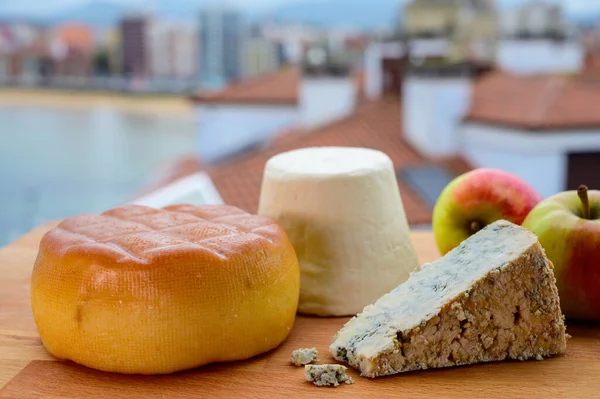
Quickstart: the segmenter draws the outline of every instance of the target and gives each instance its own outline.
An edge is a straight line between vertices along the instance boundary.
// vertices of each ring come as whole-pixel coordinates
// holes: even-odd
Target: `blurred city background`
[[[600,0],[531,1],[527,0],[244,0],[233,1],[159,0],[1,0],[0,9],[0,246],[42,223],[84,212],[99,212],[130,201],[159,207],[175,202],[228,203],[256,213],[264,162],[275,153],[302,147],[329,145],[369,147],[384,151],[393,159],[409,223],[415,228],[430,228],[432,208],[442,189],[453,177],[477,167],[501,168],[525,178],[545,197],[584,184],[600,190]]]

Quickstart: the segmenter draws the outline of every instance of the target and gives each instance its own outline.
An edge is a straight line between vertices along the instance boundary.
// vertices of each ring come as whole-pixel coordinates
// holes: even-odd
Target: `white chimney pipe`
[[[356,84],[352,76],[303,76],[301,80],[300,89],[300,112],[302,125],[308,128],[313,128],[327,124],[343,118],[352,114],[356,106],[357,90]]]
[[[343,118],[351,114],[355,108],[358,89],[350,67],[343,59],[338,63],[332,60],[333,56],[331,48],[313,47],[305,53],[305,67],[302,71],[299,93],[301,123],[304,127],[313,128],[327,124]]]

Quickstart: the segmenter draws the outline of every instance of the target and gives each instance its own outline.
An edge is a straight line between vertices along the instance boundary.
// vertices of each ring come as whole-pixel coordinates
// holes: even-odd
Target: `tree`
[[[101,76],[108,76],[110,73],[110,61],[108,51],[104,48],[100,48],[94,53],[92,62],[94,74]]]

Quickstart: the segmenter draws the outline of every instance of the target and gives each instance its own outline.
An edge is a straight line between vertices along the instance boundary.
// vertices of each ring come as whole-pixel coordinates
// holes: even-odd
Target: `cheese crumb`
[[[292,355],[290,359],[294,365],[299,366],[306,365],[313,362],[313,361],[317,360],[318,354],[317,348],[301,348],[293,351]]]
[[[340,385],[340,383],[353,384],[354,382],[352,378],[346,374],[347,367],[336,364],[328,364],[324,365],[305,365],[305,379],[317,386],[333,386],[335,387]]]

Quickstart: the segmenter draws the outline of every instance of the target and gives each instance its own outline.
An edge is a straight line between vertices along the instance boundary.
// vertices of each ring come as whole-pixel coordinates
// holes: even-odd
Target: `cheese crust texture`
[[[299,313],[322,316],[341,316],[354,315],[405,280],[418,265],[392,162],[384,153],[369,149],[345,147],[321,147],[296,150],[274,156],[266,164],[260,199],[259,214],[274,218],[284,228],[294,247],[299,260],[301,273],[301,285]]]
[[[245,359],[276,348],[288,335],[294,323],[299,295],[299,266],[293,248],[282,228],[271,219],[248,214],[234,207],[220,205],[210,206],[177,205],[159,209],[131,205],[108,211],[100,215],[81,215],[65,220],[43,237],[31,278],[31,297],[33,314],[43,344],[52,355],[101,370],[133,374],[163,374],[196,367],[211,363]]]
[[[353,318],[335,335],[329,350],[337,360],[346,362],[360,371],[362,376],[375,377],[422,369],[447,367],[508,359],[536,359],[565,353],[567,336],[552,267],[536,237],[525,229],[506,221],[498,221],[488,226],[433,263],[425,265],[404,283]]]

